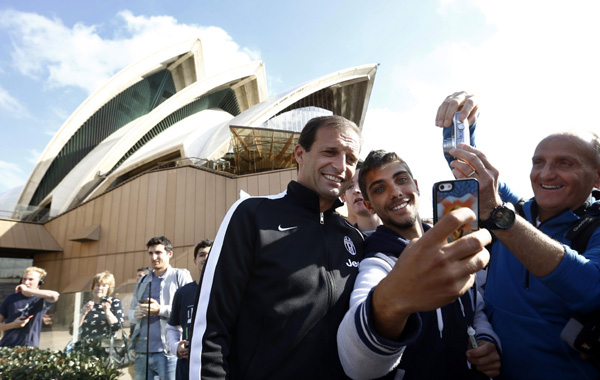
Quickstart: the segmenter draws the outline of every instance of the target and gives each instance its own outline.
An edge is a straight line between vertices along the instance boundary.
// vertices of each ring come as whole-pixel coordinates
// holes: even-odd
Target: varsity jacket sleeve
[[[481,339],[489,341],[495,344],[497,350],[500,355],[501,353],[501,343],[499,338],[495,332],[486,315],[484,311],[485,302],[483,295],[474,288],[470,291],[478,292],[476,297],[475,307],[473,308],[475,312],[473,326],[476,332],[476,339]],[[471,299],[473,299],[473,292],[471,295]]]
[[[236,202],[228,212],[220,227],[214,242],[203,273],[193,326],[193,335],[190,353],[190,380],[230,378],[228,356],[230,352],[233,332],[245,289],[251,275],[257,232],[252,208],[257,202],[252,197]]]
[[[421,321],[417,313],[410,316],[400,341],[390,341],[380,336],[375,330],[372,312],[372,296],[374,288],[391,270],[394,264],[393,260],[382,254],[378,254],[373,257],[365,259],[360,263],[359,271],[350,300],[350,307],[339,327],[337,336],[338,344],[338,353],[344,370],[348,376],[354,379],[370,379],[382,377],[394,369],[400,361],[405,346],[415,340],[421,331]]]
[[[177,355],[177,350],[178,344],[181,339],[182,330],[181,326],[174,326],[168,323],[167,323],[165,331],[166,333],[166,340],[167,346],[169,350],[172,354]]]

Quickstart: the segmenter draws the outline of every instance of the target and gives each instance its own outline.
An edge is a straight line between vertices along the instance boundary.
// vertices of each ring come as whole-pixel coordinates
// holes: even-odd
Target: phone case
[[[436,182],[433,187],[433,210],[434,224],[445,215],[453,210],[462,207],[468,207],[476,214],[476,220],[463,227],[450,236],[449,241],[453,241],[469,233],[478,229],[479,209],[479,185],[476,179],[469,178],[465,179],[460,179]]]

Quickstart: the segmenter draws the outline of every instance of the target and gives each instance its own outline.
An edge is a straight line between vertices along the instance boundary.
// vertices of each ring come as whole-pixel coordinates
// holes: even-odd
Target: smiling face
[[[348,211],[348,218],[354,220],[358,216],[369,216],[370,214],[363,201],[363,196],[358,184],[359,170],[356,170],[356,174],[353,176],[352,181],[347,190],[341,196],[342,200],[346,203]]]
[[[375,168],[366,173],[365,181],[368,198],[365,202],[368,209],[376,212],[385,226],[397,232],[406,238],[414,238],[420,236],[421,227],[418,223],[419,191],[417,182],[412,177],[403,163],[399,162],[392,162],[377,168]]]
[[[594,150],[589,143],[577,136],[564,134],[558,134],[547,137],[538,144],[532,159],[532,169],[530,175],[531,184],[539,210],[539,219],[543,221],[568,209],[575,210],[583,204],[591,192],[594,186],[600,186],[600,168],[594,155]]]
[[[169,261],[173,254],[173,251],[167,252],[163,244],[156,244],[148,247],[148,252],[152,267],[155,271],[157,275],[162,275],[169,265]]]
[[[317,131],[315,139],[309,152],[302,145],[297,145],[295,149],[295,157],[299,167],[297,182],[315,191],[319,195],[321,211],[325,211],[331,207],[336,199],[342,194],[351,182],[356,168],[360,146],[360,137],[353,129],[324,126]]]
[[[110,285],[107,283],[100,282],[96,282],[92,290],[92,295],[93,297],[95,302],[98,302],[101,298],[109,296],[108,295]]]

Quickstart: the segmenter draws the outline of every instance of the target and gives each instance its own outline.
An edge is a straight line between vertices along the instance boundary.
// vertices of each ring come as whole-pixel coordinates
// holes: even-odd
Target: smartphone
[[[434,224],[446,214],[460,207],[466,207],[471,209],[476,215],[476,219],[467,225],[463,226],[452,234],[447,240],[451,242],[469,233],[478,229],[479,211],[479,185],[477,180],[472,178],[460,179],[436,182],[433,186],[433,212]]]

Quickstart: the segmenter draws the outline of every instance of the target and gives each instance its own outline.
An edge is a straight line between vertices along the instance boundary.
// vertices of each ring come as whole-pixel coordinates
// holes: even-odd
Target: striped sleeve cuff
[[[372,295],[375,287],[370,292],[365,301],[358,308],[355,314],[355,323],[359,337],[364,344],[372,351],[380,355],[395,355],[402,350],[407,345],[415,341],[421,332],[422,326],[422,322],[418,314],[412,314],[407,321],[403,332],[397,342],[389,340],[379,335],[376,331],[372,314]]]

